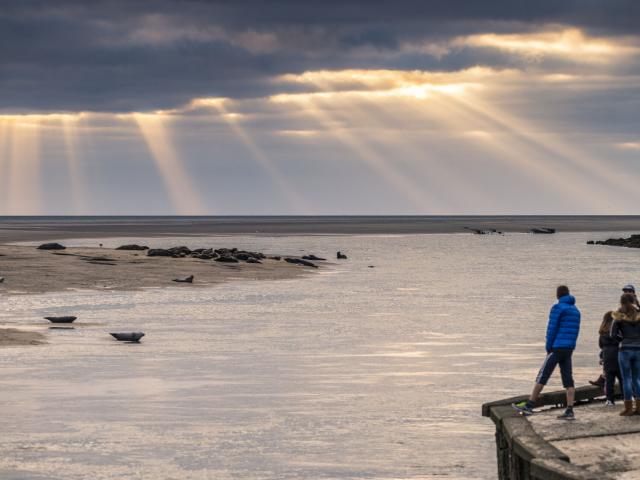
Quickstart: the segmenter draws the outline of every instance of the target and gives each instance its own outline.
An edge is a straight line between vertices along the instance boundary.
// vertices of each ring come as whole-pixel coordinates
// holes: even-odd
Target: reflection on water
[[[443,235],[420,236],[158,239],[153,245],[236,246],[274,253],[307,252],[331,258],[340,249],[350,257],[312,276],[291,281],[232,283],[208,289],[151,289],[140,292],[87,292],[3,298],[2,325],[48,331],[49,345],[0,349],[0,478],[118,479],[123,478],[175,479],[442,478],[495,478],[493,425],[479,416],[481,402],[528,391],[542,357],[546,316],[557,283],[569,283],[584,313],[583,332],[576,357],[576,380],[582,384],[597,372],[596,330],[603,312],[615,305],[621,285],[638,280],[640,268],[637,251],[585,246],[589,234],[563,234],[552,236],[513,235],[501,236]],[[52,332],[38,317],[72,311],[84,324]],[[107,334],[114,330],[147,332],[140,345],[120,344]],[[88,245],[98,241],[66,242]]]

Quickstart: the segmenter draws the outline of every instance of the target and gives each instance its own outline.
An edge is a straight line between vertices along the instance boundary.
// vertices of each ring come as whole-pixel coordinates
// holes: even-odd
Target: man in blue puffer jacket
[[[567,402],[567,407],[564,413],[557,418],[571,420],[575,419],[573,409],[575,394],[575,390],[572,372],[572,354],[576,346],[576,342],[579,334],[581,314],[575,305],[575,299],[570,293],[567,286],[558,286],[556,294],[558,302],[551,308],[546,336],[546,349],[547,355],[536,379],[536,384],[528,401],[523,404],[513,405],[519,412],[525,415],[531,414],[540,394],[557,365],[559,364],[563,386],[566,390]]]

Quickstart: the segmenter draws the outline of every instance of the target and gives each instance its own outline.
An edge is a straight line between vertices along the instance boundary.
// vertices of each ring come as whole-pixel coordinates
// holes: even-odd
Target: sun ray
[[[134,113],[133,117],[139,128],[141,135],[145,141],[175,208],[176,212],[183,215],[205,213],[199,194],[180,162],[179,157],[170,138],[168,129],[166,125],[167,120],[163,114],[150,114]]]
[[[81,173],[81,165],[78,158],[78,124],[80,120],[80,116],[70,115],[64,115],[60,118],[62,126],[68,174],[71,190],[73,207],[76,214],[82,213],[88,206],[86,203],[88,198],[84,186],[84,182]]]
[[[17,116],[9,120],[11,138],[8,157],[9,161],[7,175],[7,186],[6,213],[14,215],[35,214],[41,213],[42,197],[40,167],[40,119],[36,115],[32,118]]]
[[[330,133],[338,140],[352,151],[363,164],[387,181],[420,212],[424,212],[430,205],[430,200],[425,193],[410,182],[401,174],[388,164],[387,160],[345,128],[342,121],[334,114],[327,113],[330,111],[327,98],[304,96],[297,97],[293,96],[288,100],[298,104],[299,108],[312,116],[321,125],[323,129]]]
[[[555,162],[544,167],[547,171],[547,179],[555,179],[559,187],[573,189],[575,194],[587,201],[594,199],[599,211],[609,200],[603,191],[603,179],[609,183],[609,187],[621,189],[634,196],[638,193],[637,182],[622,173],[617,174],[606,167],[587,153],[571,147],[552,135],[547,133],[532,124],[489,105],[476,98],[472,97],[468,99],[452,99],[453,102],[473,113],[491,122],[499,128],[516,136],[521,148],[538,151],[538,157],[552,159],[560,158],[565,164]],[[590,186],[579,185],[575,180],[580,175]],[[541,162],[528,162],[533,169],[542,166]],[[567,182],[565,178],[572,178],[572,182]],[[563,170],[567,177],[561,174]]]
[[[446,160],[439,158],[424,138],[419,144],[407,137],[407,128],[413,129],[420,128],[422,122],[431,124],[436,120],[440,122],[433,113],[433,103],[429,104],[430,115],[424,115],[424,108],[415,108],[424,106],[425,102],[430,102],[431,97],[414,99],[404,97],[393,99],[392,106],[386,101],[381,102],[367,99],[350,109],[350,113],[357,115],[358,120],[362,122],[373,119],[378,127],[390,133],[393,139],[391,143],[395,155],[401,158],[410,158],[418,161],[416,166],[427,175],[429,179],[438,179],[429,185],[432,198],[441,204],[444,212],[450,212],[452,208],[465,209],[467,196],[480,199],[485,202],[493,202],[498,208],[497,200],[487,194],[474,183],[465,179],[465,175],[453,171],[447,164]],[[456,203],[457,195],[451,195],[451,185],[456,185],[456,190],[465,192],[465,198]],[[413,109],[416,118],[408,119],[406,113]],[[393,131],[402,132],[402,136],[394,135]],[[421,130],[419,135],[424,136]],[[417,121],[421,123],[410,124]],[[438,192],[437,196],[434,191]]]
[[[297,213],[304,213],[308,214],[312,212],[307,202],[291,187],[286,179],[272,161],[256,143],[252,139],[245,130],[238,122],[237,116],[229,113],[221,101],[208,103],[208,105],[216,109],[222,118],[233,131],[251,154],[276,185],[281,193],[285,196],[289,204]]]
[[[7,213],[6,208],[8,201],[8,181],[9,175],[8,173],[9,163],[10,135],[9,136],[10,128],[9,119],[0,116],[0,213]]]
[[[473,142],[475,146],[485,150],[487,159],[498,161],[506,168],[520,175],[524,173],[535,181],[541,192],[546,191],[555,194],[563,194],[573,201],[579,198],[582,204],[590,204],[601,209],[603,205],[592,196],[584,198],[586,192],[574,183],[569,184],[558,174],[561,169],[556,165],[549,164],[543,156],[529,145],[519,141],[490,119],[464,107],[458,99],[468,96],[441,92],[421,101],[403,99],[402,110],[430,122],[437,121],[447,134],[458,138],[464,142]]]

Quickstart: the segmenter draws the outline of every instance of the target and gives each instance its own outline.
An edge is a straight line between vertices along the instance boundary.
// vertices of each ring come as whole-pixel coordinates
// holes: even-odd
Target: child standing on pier
[[[611,336],[611,329],[613,321],[613,312],[609,311],[604,315],[603,320],[599,329],[599,346],[601,350],[601,354],[603,363],[603,370],[605,378],[605,391],[607,400],[606,405],[611,406],[615,405],[614,392],[615,380],[617,379],[622,386],[622,379],[620,371],[618,359],[619,345],[619,339]]]

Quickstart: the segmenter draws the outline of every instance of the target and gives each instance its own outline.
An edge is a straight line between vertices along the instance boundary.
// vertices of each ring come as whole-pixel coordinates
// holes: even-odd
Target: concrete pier
[[[576,394],[575,421],[560,420],[555,417],[564,409],[565,399],[564,390],[542,394],[537,406],[542,410],[531,416],[523,417],[513,410],[510,404],[526,400],[528,396],[520,396],[489,403],[482,405],[482,414],[492,419],[496,426],[496,442],[499,480],[593,480],[614,479],[625,480],[640,479],[640,416],[620,417],[622,402],[613,407],[607,407],[602,400],[602,389],[590,386],[578,388]]]

